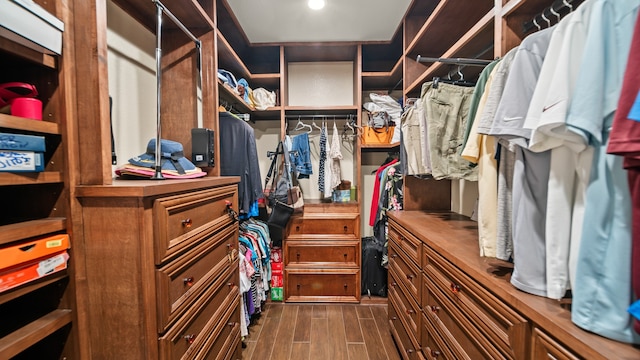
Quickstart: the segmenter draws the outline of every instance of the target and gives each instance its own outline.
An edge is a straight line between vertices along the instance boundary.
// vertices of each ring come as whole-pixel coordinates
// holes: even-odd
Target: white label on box
[[[55,270],[55,268],[65,263],[66,259],[65,254],[61,254],[51,258],[41,261],[37,269],[38,276],[43,276]]]
[[[0,171],[34,171],[36,167],[36,152],[24,151],[0,150]]]

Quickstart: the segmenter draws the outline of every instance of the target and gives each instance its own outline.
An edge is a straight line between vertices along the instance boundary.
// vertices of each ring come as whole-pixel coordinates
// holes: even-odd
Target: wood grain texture
[[[313,306],[299,306],[298,316],[296,320],[295,327],[294,342],[310,342],[311,318],[313,310]]]
[[[355,309],[359,306],[354,305],[350,306],[343,306],[342,310],[347,343],[362,343],[364,342],[358,319],[357,310]]]

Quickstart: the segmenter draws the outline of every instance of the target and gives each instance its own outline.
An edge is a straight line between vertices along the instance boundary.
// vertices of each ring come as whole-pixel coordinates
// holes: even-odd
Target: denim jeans
[[[298,178],[308,178],[313,173],[310,155],[310,150],[308,134],[306,132],[301,134],[297,135],[292,138],[291,158],[291,162],[297,174]]]

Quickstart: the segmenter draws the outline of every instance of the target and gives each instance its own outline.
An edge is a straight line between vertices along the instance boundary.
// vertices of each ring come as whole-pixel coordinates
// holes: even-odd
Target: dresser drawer
[[[227,268],[226,276],[222,276],[216,280],[188,310],[164,335],[159,338],[160,359],[193,358],[210,335],[214,328],[229,327],[226,322],[219,321],[228,318],[222,316],[237,308],[239,297],[239,289],[235,280],[238,276],[238,261],[233,261]]]
[[[154,212],[156,236],[155,243],[155,262],[159,265],[178,255],[178,253],[198,242],[209,234],[233,222],[232,218],[228,212],[228,203],[237,212],[237,188],[235,185],[157,199],[154,203],[153,213]]]
[[[390,292],[388,299],[388,308],[389,324],[390,330],[394,338],[400,354],[404,360],[409,360],[418,359],[417,353],[420,353],[420,347],[416,342],[411,340],[400,318],[396,299]]]
[[[402,283],[416,302],[419,304],[421,303],[421,288],[420,281],[421,279],[420,272],[414,263],[409,260],[406,254],[401,251],[396,243],[390,242],[388,247],[389,271],[395,275],[395,280]]]
[[[355,213],[313,213],[302,216],[292,217],[287,227],[286,232],[286,236],[299,235],[343,235],[353,237],[360,240],[359,232],[359,214]]]
[[[424,282],[424,293],[425,305],[423,310],[426,317],[435,331],[432,331],[428,334],[422,333],[423,345],[429,337],[440,337],[451,351],[456,359],[493,359],[504,358],[500,351],[487,339],[479,329],[475,327],[449,299],[438,291],[430,280],[425,277]],[[440,346],[441,351],[444,348]]]
[[[569,350],[554,340],[543,331],[537,328],[534,328],[533,333],[533,353],[531,358],[534,360],[545,359],[570,360],[578,360],[582,358],[579,357]]]
[[[196,355],[195,359],[217,360],[235,360],[241,358],[237,356],[240,351],[238,351],[240,344],[240,311],[239,307],[229,309],[232,315],[227,315],[223,318],[218,320],[218,325],[208,337],[199,354]]]
[[[193,301],[199,297],[215,279],[222,275],[231,265],[237,257],[237,241],[238,235],[236,226],[228,226],[220,232],[212,236],[180,257],[156,271],[158,319],[158,331],[163,332],[185,311],[191,307]],[[235,279],[234,284],[227,290],[231,291],[232,287],[238,285]]]
[[[285,266],[310,268],[317,267],[325,268],[328,267],[353,268],[359,268],[361,254],[360,247],[360,242],[355,240],[349,241],[332,242],[324,241],[304,241],[290,240],[285,242]]]
[[[469,359],[467,358],[460,358],[451,351],[448,346],[451,346],[439,335],[441,334],[425,315],[422,313],[421,318],[422,337],[421,342],[421,352],[427,360],[456,360]],[[470,360],[476,360],[475,358]]]
[[[360,269],[343,269],[291,270],[285,269],[285,301],[292,302],[322,302],[326,301],[341,302],[359,302],[360,284]]]
[[[388,235],[391,242],[395,242],[408,256],[410,260],[414,262],[416,266],[421,267],[422,253],[422,241],[417,238],[393,221],[389,221],[389,226]]]
[[[474,326],[494,344],[499,348],[505,357],[518,359],[526,358],[527,340],[530,336],[528,321],[466,275],[430,248],[427,248],[426,266],[424,267],[428,277],[436,288],[451,300],[462,313],[466,314]]]
[[[414,338],[414,342],[417,343],[420,338],[420,328],[419,324],[421,311],[419,305],[411,297],[407,295],[405,290],[400,286],[391,286],[389,289],[389,295],[394,297],[396,301],[396,309],[398,316],[402,317],[408,332]],[[393,283],[397,282],[393,273],[390,273],[389,280]]]

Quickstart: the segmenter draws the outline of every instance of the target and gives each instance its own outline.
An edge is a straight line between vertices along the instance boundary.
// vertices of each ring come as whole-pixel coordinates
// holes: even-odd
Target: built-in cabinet
[[[41,237],[65,233],[71,235],[71,247],[65,270],[48,273],[41,268],[38,277],[28,271],[15,271],[13,277],[32,277],[38,279],[0,293],[0,358],[41,358],[42,354],[57,358],[72,358],[76,352],[77,314],[75,303],[75,273],[80,260],[76,255],[70,205],[70,186],[76,178],[73,168],[75,145],[73,140],[75,109],[75,90],[73,34],[69,30],[74,24],[68,1],[36,1],[32,4],[10,4],[4,0],[0,6],[6,17],[21,11],[30,15],[22,19],[23,31],[14,32],[0,26],[0,83],[23,82],[35,85],[43,107],[42,121],[0,113],[0,133],[43,136],[46,145],[41,172],[0,172],[0,247],[15,247]],[[56,50],[42,42],[44,37],[49,45],[63,43]],[[11,282],[7,270],[3,268],[3,280]],[[4,169],[12,158],[3,158]],[[50,26],[48,34],[41,30]]]

